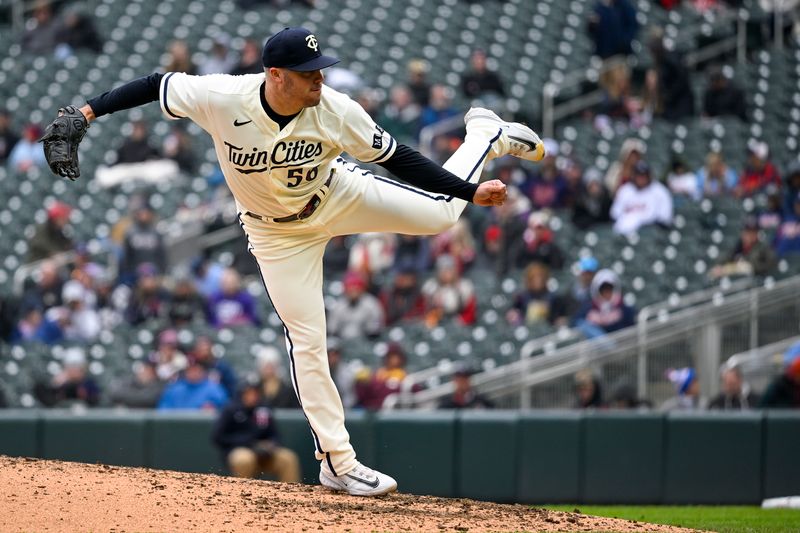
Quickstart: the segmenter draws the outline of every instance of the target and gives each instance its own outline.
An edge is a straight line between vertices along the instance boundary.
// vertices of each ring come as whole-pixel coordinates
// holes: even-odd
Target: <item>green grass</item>
[[[800,510],[782,509],[763,509],[753,506],[625,506],[559,505],[546,508],[563,511],[572,511],[578,508],[583,514],[626,519],[713,531],[720,533],[800,533]]]

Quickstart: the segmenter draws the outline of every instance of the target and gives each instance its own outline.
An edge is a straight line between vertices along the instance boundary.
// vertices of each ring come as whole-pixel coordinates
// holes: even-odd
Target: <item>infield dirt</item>
[[[427,531],[437,532],[532,531],[677,532],[691,531],[686,529],[512,505],[396,493],[383,498],[367,499],[333,493],[317,486],[240,479],[218,476],[0,456],[0,533],[61,532],[67,533],[122,532],[313,532]]]

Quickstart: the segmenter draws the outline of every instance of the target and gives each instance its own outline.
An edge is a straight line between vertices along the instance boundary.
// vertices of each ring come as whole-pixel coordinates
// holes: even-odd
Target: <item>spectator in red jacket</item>
[[[776,168],[769,159],[769,146],[764,142],[754,141],[749,144],[749,154],[746,166],[742,174],[737,189],[738,196],[749,196],[762,191],[770,184],[780,188],[782,184],[780,176]]]

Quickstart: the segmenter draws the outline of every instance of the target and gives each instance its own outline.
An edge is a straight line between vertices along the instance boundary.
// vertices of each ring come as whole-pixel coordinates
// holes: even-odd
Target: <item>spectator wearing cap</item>
[[[743,91],[733,84],[722,68],[716,66],[708,69],[708,84],[703,97],[703,115],[707,117],[735,116],[747,122],[747,99]]]
[[[397,270],[393,277],[391,286],[385,288],[380,295],[380,301],[384,311],[386,325],[390,326],[399,323],[423,318],[425,313],[425,301],[420,289],[416,270],[411,264],[407,263]]]
[[[533,174],[522,184],[521,189],[531,202],[531,206],[535,209],[557,209],[565,206],[568,192],[568,183],[561,170],[557,167],[558,143],[552,139],[544,139],[546,154],[538,166],[538,171]]]
[[[229,397],[233,397],[236,393],[237,379],[234,369],[225,361],[214,354],[213,347],[213,342],[210,337],[202,335],[197,338],[188,356],[196,360],[207,369],[210,380],[214,381],[222,385]]]
[[[540,262],[554,270],[562,269],[564,262],[564,254],[555,241],[555,236],[550,227],[550,215],[544,211],[534,211],[528,217],[526,226],[517,240],[509,244],[509,258],[514,266],[518,268],[524,268],[532,262]]]
[[[233,75],[238,75],[258,73],[263,73],[264,69],[262,59],[262,46],[255,40],[251,39],[247,39],[244,43],[238,62],[229,73]]]
[[[60,314],[59,321],[65,339],[80,342],[88,342],[94,340],[99,334],[101,330],[101,323],[99,315],[93,306],[96,299],[93,293],[77,280],[70,280],[64,284],[62,295],[63,307],[54,309]]]
[[[764,191],[770,185],[780,188],[782,185],[781,179],[776,167],[769,159],[769,148],[766,142],[760,141],[750,141],[748,148],[748,158],[739,182],[736,191],[739,196],[751,196],[756,193]]]
[[[638,25],[635,8],[629,0],[599,0],[595,2],[588,20],[588,33],[594,44],[594,54],[604,59],[617,55],[628,55],[632,53],[631,45],[638,31]]]
[[[344,275],[344,294],[334,302],[328,313],[328,333],[338,337],[343,340],[361,337],[377,337],[383,329],[385,320],[383,309],[378,298],[367,292],[367,279],[362,273],[351,271]]]
[[[356,388],[356,374],[353,367],[342,359],[342,343],[337,337],[329,337],[327,340],[327,353],[330,372],[342,400],[343,408],[348,409],[355,407],[357,403]]]
[[[442,320],[457,319],[461,324],[468,325],[475,323],[477,310],[477,300],[472,282],[461,277],[455,259],[448,255],[441,255],[436,262],[436,276],[423,283],[422,292],[425,299],[426,315],[426,323],[431,327],[437,324]]]
[[[159,410],[209,410],[216,411],[223,407],[228,401],[228,396],[222,386],[209,378],[207,370],[199,361],[189,358],[187,368],[179,375],[178,379],[167,386],[162,395],[157,406]]]
[[[130,136],[126,138],[117,150],[117,156],[115,164],[138,163],[154,159],[158,159],[160,156],[159,152],[150,144],[148,136],[147,126],[144,121],[139,120],[132,122],[132,131]]]
[[[591,283],[590,290],[591,297],[577,313],[575,317],[575,324],[587,338],[596,338],[634,324],[636,319],[636,312],[634,308],[624,303],[620,281],[616,273],[609,269],[602,269],[596,273]]]
[[[131,325],[137,325],[149,320],[156,320],[164,318],[166,314],[169,295],[163,285],[163,281],[156,267],[150,263],[143,263],[136,268],[136,282],[125,312],[125,318]]]
[[[474,99],[488,96],[493,98],[504,97],[505,93],[504,85],[497,73],[489,69],[487,65],[487,55],[485,51],[481,49],[474,49],[470,58],[471,70],[463,75],[461,79],[461,87],[463,95],[468,99]]]
[[[709,409],[716,410],[743,410],[757,407],[758,403],[758,397],[750,388],[749,384],[745,382],[739,368],[735,366],[724,367],[720,376],[721,384],[721,390],[719,394],[713,398],[709,404]]]
[[[126,232],[123,240],[122,255],[120,265],[120,281],[127,284],[133,284],[136,279],[136,271],[142,264],[151,264],[161,273],[165,272],[167,255],[163,237],[156,229],[156,214],[145,200],[134,212],[133,222]]]
[[[666,400],[661,406],[661,411],[686,410],[702,410],[708,408],[708,400],[702,396],[699,381],[695,369],[690,367],[667,370],[666,377],[673,385],[676,395]]]
[[[211,51],[204,61],[198,66],[198,72],[201,75],[216,74],[228,74],[236,65],[236,58],[229,49],[230,41],[229,36],[223,33],[219,33],[213,38]]]
[[[581,258],[577,266],[577,274],[572,283],[562,297],[564,313],[567,317],[574,317],[579,310],[590,304],[591,300],[591,284],[595,275],[599,269],[599,263],[596,258],[590,256]]]
[[[582,182],[578,187],[572,210],[572,221],[575,226],[584,231],[598,224],[603,224],[611,221],[610,212],[612,201],[611,197],[604,185],[600,171],[593,167],[584,172]]]
[[[494,408],[494,403],[484,396],[476,392],[471,382],[472,371],[467,368],[462,368],[453,373],[453,393],[441,401],[439,405],[439,409],[490,409]]]
[[[158,377],[155,363],[151,361],[138,361],[133,365],[132,374],[114,380],[109,388],[109,397],[112,405],[133,408],[152,409],[156,407],[166,385]]]
[[[11,115],[6,109],[0,109],[0,164],[4,164],[7,160],[14,147],[20,139],[19,135],[13,130],[11,123]]]
[[[641,161],[646,151],[646,145],[642,140],[634,138],[630,138],[623,141],[618,158],[609,168],[604,177],[604,183],[607,191],[614,195],[620,186],[632,179],[634,168],[639,161]]]
[[[745,221],[741,230],[739,238],[734,249],[727,255],[722,263],[712,268],[710,274],[712,279],[728,276],[763,276],[775,268],[776,258],[771,246],[764,242],[759,230],[758,221],[755,217],[748,217]]]
[[[101,390],[95,381],[88,375],[86,357],[82,348],[74,347],[66,350],[63,356],[61,371],[56,374],[49,383],[37,383],[34,388],[34,396],[46,407],[63,407],[77,404],[89,407],[93,407],[99,405]]]
[[[205,300],[199,293],[192,279],[187,276],[182,275],[176,277],[174,286],[168,300],[167,307],[167,315],[173,327],[183,327],[205,322],[207,308]]]
[[[155,350],[150,354],[148,360],[154,367],[155,372],[158,379],[163,382],[168,382],[176,379],[180,372],[184,370],[188,364],[188,360],[186,356],[179,348],[178,335],[174,329],[166,329],[159,333],[156,342]]]
[[[75,247],[72,239],[67,233],[67,227],[72,210],[70,205],[56,200],[47,210],[47,220],[37,227],[34,234],[29,243],[29,249],[27,259],[30,262],[47,258],[57,253],[69,251]]]
[[[596,375],[590,369],[583,369],[574,374],[574,384],[576,397],[575,402],[575,407],[581,409],[602,408],[606,407],[603,400],[602,387],[600,381]]]
[[[218,328],[247,325],[256,325],[260,324],[256,309],[256,303],[253,297],[241,284],[241,279],[237,271],[228,267],[223,273],[220,282],[220,290],[209,297],[208,310],[209,320],[212,325]]]
[[[717,152],[711,152],[706,156],[705,165],[696,172],[697,186],[697,191],[700,197],[712,197],[729,195],[733,195],[736,191],[739,179],[735,171],[727,165],[721,153]]]
[[[785,216],[778,227],[777,233],[775,237],[775,249],[778,256],[783,257],[800,253],[800,193],[799,191],[793,202],[793,211]]]
[[[549,269],[544,263],[533,262],[525,268],[523,281],[524,289],[518,292],[514,297],[512,305],[506,315],[508,322],[513,325],[525,324],[529,325],[542,324],[565,324],[567,319],[563,312],[561,302],[555,293],[549,290],[547,285],[550,275]]]
[[[615,220],[614,229],[616,233],[625,235],[636,232],[643,226],[654,224],[665,226],[671,225],[673,214],[673,204],[672,197],[667,188],[659,182],[651,179],[650,167],[645,161],[639,161],[634,168],[632,181],[621,186],[618,190],[611,208],[611,217]]]
[[[627,383],[623,382],[614,388],[610,397],[608,404],[609,409],[630,409],[647,410],[653,406],[648,400],[644,400],[638,397],[635,387]]]
[[[765,390],[759,403],[759,408],[800,408],[800,343],[796,343],[787,349],[783,357],[784,369],[781,375],[775,377],[769,384]]]
[[[260,380],[261,393],[267,405],[273,408],[283,408],[296,409],[301,407],[292,386],[284,379],[281,357],[277,349],[271,346],[266,346],[257,353],[256,359],[257,369]]]
[[[260,395],[260,388],[258,382],[246,382],[233,400],[220,412],[212,431],[212,439],[223,455],[223,460],[234,476],[245,478],[254,478],[263,473],[276,476],[279,482],[297,483],[301,481],[299,460],[297,454],[291,450],[280,445],[279,433],[269,406]]]

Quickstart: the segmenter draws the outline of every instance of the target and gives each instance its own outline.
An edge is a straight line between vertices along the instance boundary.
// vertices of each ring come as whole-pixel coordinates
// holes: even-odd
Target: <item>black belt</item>
[[[245,214],[253,218],[266,222],[271,221],[279,223],[286,223],[305,219],[311,216],[323,200],[318,194],[314,194],[304,208],[297,213],[283,217],[273,218],[267,217],[247,211]],[[324,182],[323,187],[329,187],[336,170],[332,169],[325,183]]]

